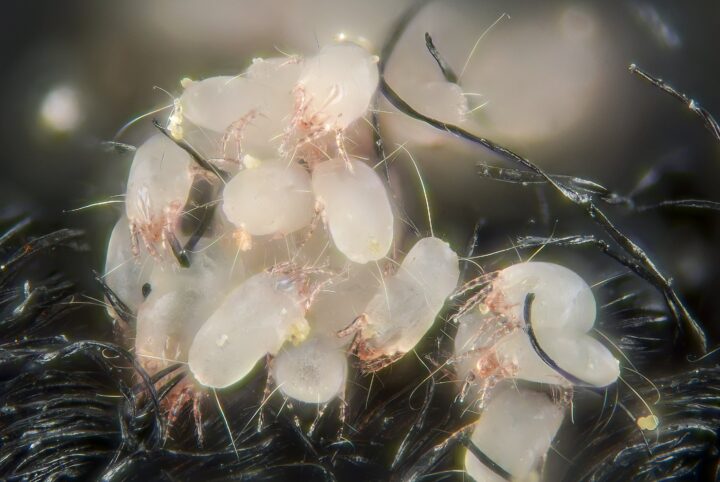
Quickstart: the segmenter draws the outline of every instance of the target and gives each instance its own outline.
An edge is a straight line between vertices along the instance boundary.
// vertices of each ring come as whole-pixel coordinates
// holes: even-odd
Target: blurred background
[[[414,2],[408,0],[378,1],[297,0],[192,2],[188,1],[13,1],[5,2],[0,24],[0,54],[4,71],[0,81],[0,218],[7,220],[29,212],[46,228],[66,226],[85,228],[91,248],[88,253],[55,259],[59,267],[72,273],[83,289],[97,294],[90,269],[103,269],[105,243],[123,205],[113,204],[78,210],[88,204],[120,200],[132,154],[102,143],[112,140],[136,146],[152,133],[151,118],[164,119],[183,79],[242,72],[253,57],[311,53],[341,35],[363,42],[378,54],[396,18]],[[636,195],[646,205],[665,199],[694,198],[720,200],[720,146],[687,108],[628,72],[628,65],[634,62],[696,100],[710,111],[720,116],[720,3],[714,0],[686,2],[632,0],[612,2],[526,1],[437,1],[418,13],[388,63],[387,80],[402,94],[408,79],[437,80],[437,66],[425,48],[424,33],[429,31],[442,55],[461,76],[460,84],[473,110],[469,129],[514,149],[551,172],[592,179],[619,193]],[[476,175],[476,162],[499,162],[493,155],[420,126],[403,124],[397,113],[381,103],[381,126],[389,147],[406,141],[426,180],[436,231],[461,250],[478,218],[484,222],[478,251],[489,252],[507,247],[515,236],[593,233],[596,227],[549,191],[495,182]],[[673,277],[698,318],[715,334],[720,326],[718,247],[720,240],[719,213],[669,209],[639,214],[613,207],[611,215]],[[408,216],[423,230],[428,229],[424,207],[413,167],[399,158],[394,163]],[[591,262],[579,268],[589,281],[599,280],[616,266],[596,271]],[[143,114],[149,114],[119,133],[125,124]],[[572,261],[578,253],[557,254]],[[413,142],[434,135],[433,142]]]

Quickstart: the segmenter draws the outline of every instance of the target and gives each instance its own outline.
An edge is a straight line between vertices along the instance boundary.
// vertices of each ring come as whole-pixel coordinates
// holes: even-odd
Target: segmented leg
[[[378,357],[368,360],[363,360],[361,355],[361,371],[363,374],[367,374],[379,371],[388,366],[394,363],[405,355],[405,353],[397,353],[390,355],[382,355]]]
[[[265,386],[263,391],[263,395],[260,406],[258,416],[257,432],[261,434],[264,422],[264,412],[263,408],[265,404],[269,398],[271,393],[271,387],[273,383],[272,372],[272,355],[266,354],[266,366],[267,374]]]
[[[258,114],[256,110],[252,110],[232,123],[225,132],[221,141],[223,154],[227,156],[227,148],[231,140],[234,140],[235,146],[235,159],[242,160],[242,143],[244,131],[250,123]]]
[[[367,315],[363,313],[357,317],[346,327],[340,330],[336,333],[336,337],[343,338],[352,334],[356,334],[362,331],[363,328],[367,325],[368,321]]]
[[[193,415],[195,426],[195,431],[199,446],[202,447],[204,443],[204,434],[202,422],[202,417],[201,404],[205,394],[199,391],[194,391],[193,396]]]

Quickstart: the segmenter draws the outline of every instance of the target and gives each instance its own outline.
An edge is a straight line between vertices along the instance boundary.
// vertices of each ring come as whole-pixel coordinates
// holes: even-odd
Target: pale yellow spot
[[[368,245],[368,249],[370,253],[374,255],[378,255],[381,254],[381,248],[380,244],[376,238],[372,238],[374,239],[371,239]]]
[[[256,168],[260,166],[262,162],[261,160],[250,155],[245,155],[243,159],[243,164],[246,169],[252,169]]]
[[[305,319],[302,319],[291,325],[288,338],[292,344],[296,346],[304,341],[307,337],[310,332],[310,327],[308,323]]]
[[[170,133],[174,140],[182,140],[184,133],[183,127],[177,124],[171,124],[169,128]]]
[[[238,247],[241,251],[247,251],[251,250],[252,246],[252,236],[244,229],[240,228],[233,233],[233,238],[236,242]]]
[[[651,414],[646,416],[640,417],[637,420],[637,424],[639,428],[643,430],[650,431],[657,429],[659,423],[659,419],[655,415]]]
[[[216,341],[217,346],[219,347],[223,347],[226,343],[228,339],[229,338],[227,334],[221,334]]]

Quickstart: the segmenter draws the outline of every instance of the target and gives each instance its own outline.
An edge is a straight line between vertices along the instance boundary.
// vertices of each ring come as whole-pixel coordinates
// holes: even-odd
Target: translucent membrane
[[[125,201],[126,213],[130,222],[145,225],[157,223],[161,229],[166,219],[166,214],[169,209],[181,209],[186,202],[192,183],[191,167],[193,162],[189,154],[162,134],[156,134],[140,146],[136,151],[129,174]]]
[[[396,89],[406,102],[421,113],[439,121],[449,124],[459,126],[465,126],[470,111],[468,99],[463,93],[462,88],[457,84],[442,80],[421,82],[415,80],[407,79],[407,81],[400,82]],[[410,141],[414,144],[426,146],[443,144],[453,137],[448,134],[430,127],[425,123],[403,115],[390,114],[385,117],[383,125],[387,127],[391,136],[395,139],[404,141]]]
[[[558,406],[545,394],[517,388],[511,385],[507,385],[498,388],[482,414],[471,437],[472,442],[492,461],[510,474],[514,480],[527,480],[541,459],[547,452],[564,419],[564,410]],[[479,460],[468,450],[465,457],[466,472],[477,482],[503,482],[504,480]]]
[[[161,368],[176,362],[186,362],[190,345],[200,327],[220,303],[227,292],[244,278],[242,262],[236,263],[231,272],[231,265],[229,259],[232,254],[222,243],[207,244],[211,241],[205,240],[192,255],[192,262],[189,268],[182,268],[175,265],[167,266],[159,264],[154,267],[150,279],[151,291],[149,296],[140,306],[137,316],[136,338],[135,343],[136,352],[144,366]]]
[[[419,240],[407,254],[396,274],[385,279],[384,285],[379,288],[365,310],[368,324],[364,333],[370,348],[387,355],[408,352],[416,345],[432,325],[445,300],[456,287],[459,276],[458,257],[448,244],[437,238],[430,237]]]
[[[143,250],[141,255],[137,257],[133,254],[127,217],[122,216],[113,229],[108,243],[104,275],[103,279],[108,286],[133,313],[137,312],[138,307],[143,300],[142,291],[142,286],[148,279],[152,266],[152,261],[148,260],[147,255]],[[117,316],[109,305],[108,312],[112,317]]]
[[[188,361],[191,370],[197,381],[208,387],[223,388],[240,381],[251,371],[256,362],[267,354],[275,355],[286,340],[294,337],[303,338],[309,328],[292,283],[279,276],[264,272],[250,277],[227,295],[197,333],[191,345]]]
[[[227,219],[237,227],[245,230],[252,235],[288,234],[310,224],[314,214],[314,201],[309,174],[300,166],[294,162],[271,160],[262,162],[256,167],[241,171],[228,182],[224,189],[222,207]]]
[[[287,396],[306,403],[326,403],[339,395],[345,386],[347,371],[347,363],[344,350],[338,347],[334,340],[322,336],[311,338],[298,345],[286,344],[275,359],[273,363],[273,377],[281,392]]]
[[[334,129],[344,129],[366,112],[377,87],[379,79],[377,59],[363,48],[353,43],[343,43],[324,47],[316,56],[306,60],[298,81],[300,99],[303,107],[302,117],[304,122],[310,125],[318,125]]]
[[[393,216],[385,187],[377,173],[368,165],[357,159],[350,159],[350,167],[343,159],[334,159],[320,163],[315,167],[312,177],[312,187],[318,201],[323,205],[326,220],[335,245],[348,259],[357,263],[364,263],[384,258],[391,247],[393,236]]]
[[[362,314],[369,301],[376,293],[380,285],[381,274],[377,265],[373,264],[361,265],[351,264],[346,271],[338,275],[333,283],[318,294],[306,316],[313,332],[328,335],[328,342],[338,346],[347,345],[352,341],[351,337],[337,337],[336,333],[351,324],[356,318]]]
[[[582,278],[572,271],[559,265],[537,262],[516,264],[500,272],[486,300],[488,312],[472,312],[462,317],[455,342],[457,356],[465,359],[458,364],[459,375],[464,378],[482,352],[466,357],[465,353],[482,348],[494,350],[501,365],[508,367],[515,364],[515,377],[534,381],[550,383],[561,383],[565,380],[558,372],[544,362],[533,347],[525,330],[524,309],[526,295],[533,292],[535,296],[531,309],[531,322],[534,333],[541,348],[557,366],[585,382],[597,386],[605,386],[614,382],[619,374],[619,362],[605,346],[587,334],[594,326],[596,306],[592,290]],[[516,323],[519,327],[516,331],[499,339],[496,335],[505,323]]]

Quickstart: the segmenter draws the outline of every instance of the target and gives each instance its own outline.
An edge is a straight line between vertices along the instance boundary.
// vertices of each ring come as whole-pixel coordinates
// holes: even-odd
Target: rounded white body
[[[437,238],[430,237],[419,240],[407,254],[396,274],[386,279],[369,303],[365,311],[367,318],[367,326],[364,332],[366,340],[370,348],[386,355],[408,352],[419,342],[432,325],[447,297],[455,290],[459,277],[459,266],[458,257],[448,244]]]
[[[343,159],[333,159],[318,164],[313,171],[312,182],[314,194],[323,207],[326,220],[335,245],[347,258],[356,263],[366,263],[384,258],[390,249],[393,238],[393,215],[385,187],[377,173],[368,165],[357,159],[350,159],[350,167]]]
[[[205,386],[219,388],[230,386],[247,376],[255,364],[267,354],[275,355],[286,340],[290,339],[295,333],[307,333],[307,322],[297,296],[293,293],[294,285],[285,286],[281,277],[264,272],[249,278],[228,294],[198,331],[190,348],[188,360],[190,369],[198,382]]]
[[[564,410],[556,404],[545,394],[517,388],[510,383],[496,390],[487,406],[483,411],[470,440],[491,460],[513,476],[513,480],[526,480],[541,459],[547,452],[564,419]],[[468,450],[465,457],[466,472],[477,482],[500,482],[504,480],[486,466]]]
[[[287,234],[309,225],[314,215],[314,202],[309,174],[299,165],[293,162],[277,160],[261,161],[258,166],[241,171],[228,182],[223,191],[222,209],[228,220],[237,227],[243,229],[252,235],[264,235]]]
[[[193,162],[189,154],[162,134],[155,134],[136,150],[129,174],[125,201],[126,213],[130,222],[143,226],[156,225],[160,229],[166,224],[168,212],[173,210],[178,211],[184,206],[193,182],[191,167]]]
[[[345,129],[354,121],[364,115],[377,88],[379,77],[376,58],[363,48],[353,43],[342,43],[323,47],[317,55],[306,60],[299,77],[297,94],[300,98],[303,110],[302,119],[306,124],[331,129]]]

